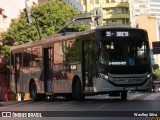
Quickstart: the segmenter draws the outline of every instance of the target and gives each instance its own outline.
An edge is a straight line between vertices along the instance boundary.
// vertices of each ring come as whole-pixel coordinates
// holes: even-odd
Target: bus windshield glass
[[[147,64],[149,61],[150,54],[149,51],[149,44],[145,36],[134,36],[129,36],[129,33],[125,33],[127,34],[122,34],[126,36],[107,36],[101,40],[102,56],[104,62],[110,64],[111,62],[113,63],[114,61],[120,63],[124,65],[127,65],[129,60],[131,61],[130,64],[131,65],[138,65]]]
[[[149,56],[149,52],[147,52],[149,48],[147,41],[145,41],[140,38],[141,39],[135,38],[112,38],[114,39],[104,41],[106,40],[101,41],[102,47],[102,56],[103,60],[108,62],[111,61],[127,61],[128,59],[132,59],[134,62],[134,64],[145,64],[147,61],[147,56]]]

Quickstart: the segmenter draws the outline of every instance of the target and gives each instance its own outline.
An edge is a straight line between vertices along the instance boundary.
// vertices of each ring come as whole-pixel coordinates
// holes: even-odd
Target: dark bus
[[[86,95],[107,94],[111,95],[115,93],[121,95],[121,99],[126,100],[128,90],[151,90],[152,84],[151,79],[152,81],[152,71],[150,50],[149,45],[148,36],[146,31],[142,29],[131,28],[115,27],[111,28],[98,28],[98,29],[80,32],[76,32],[71,34],[62,34],[54,36],[54,35],[43,38],[41,41],[13,47],[11,50],[11,60],[10,64],[11,70],[10,89],[15,93],[21,93],[23,98],[27,94],[29,94],[31,99],[36,100],[42,99],[49,98],[53,96],[63,96],[67,99],[85,100],[84,99]]]

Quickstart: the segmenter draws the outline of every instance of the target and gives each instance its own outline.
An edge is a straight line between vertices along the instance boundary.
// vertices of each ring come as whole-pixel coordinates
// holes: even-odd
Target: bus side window
[[[23,52],[24,59],[23,57],[24,60],[23,67],[31,67],[32,63],[31,62],[31,48],[26,48],[28,49],[24,49],[24,54]]]
[[[54,43],[54,50],[53,55],[54,57],[53,64],[54,62],[52,70],[53,70],[52,80],[53,79],[54,80],[58,80],[62,79],[62,64],[64,60],[64,59],[63,55],[64,57],[63,53],[62,48],[63,50],[62,46],[62,42],[57,42],[59,43]]]
[[[33,67],[37,66],[42,67],[42,47],[40,46],[36,47],[33,47],[32,50],[32,65]]]

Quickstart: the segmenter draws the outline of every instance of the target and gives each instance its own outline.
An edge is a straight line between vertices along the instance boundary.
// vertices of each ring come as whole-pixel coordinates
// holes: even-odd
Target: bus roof
[[[39,41],[34,42],[30,43],[28,43],[21,45],[14,46],[11,48],[11,52],[12,51],[23,48],[35,46],[40,45],[42,45],[55,42],[55,43],[60,41],[64,41],[70,39],[71,39],[71,40],[79,37],[80,36],[86,35],[92,33],[94,33],[94,30],[89,30],[87,31],[79,32],[75,32],[70,34],[70,33],[66,35],[62,34],[51,35],[43,38]]]
[[[71,39],[71,40],[79,37],[85,35],[92,33],[94,33],[96,30],[97,32],[105,29],[116,29],[114,30],[119,29],[123,30],[122,29],[128,30],[126,29],[130,30],[134,30],[135,28],[135,30],[138,28],[126,27],[100,27],[102,28],[98,28],[94,30],[91,30],[79,32],[70,33],[66,35],[62,34],[51,35],[43,38],[39,41],[30,43],[28,43],[21,45],[14,46],[11,48],[11,52],[12,51],[19,49],[22,49],[27,47],[31,47],[39,45],[44,45],[49,43],[53,43],[54,41],[54,43],[66,40]],[[140,30],[146,31],[147,30],[139,29]]]

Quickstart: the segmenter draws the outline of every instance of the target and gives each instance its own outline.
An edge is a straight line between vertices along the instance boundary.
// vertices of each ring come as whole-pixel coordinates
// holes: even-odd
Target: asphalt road
[[[26,119],[48,120],[52,119],[57,120],[107,120],[151,120],[151,115],[152,116],[159,115],[160,117],[160,93],[128,93],[128,97],[127,101],[121,101],[120,97],[111,97],[107,95],[102,95],[92,96],[86,97],[86,100],[81,102],[73,101],[67,101],[63,98],[59,98],[55,100],[48,101],[32,102],[34,101],[17,102],[13,104],[4,104],[0,103],[0,108],[1,114],[0,116],[4,116],[0,118],[1,119],[5,119],[9,120],[9,119],[13,120]],[[160,120],[157,116],[157,119],[152,119],[153,120]],[[5,116],[10,116],[9,115],[13,117],[11,118]],[[39,117],[37,118],[32,118],[34,117]],[[7,111],[8,113],[5,112]]]

